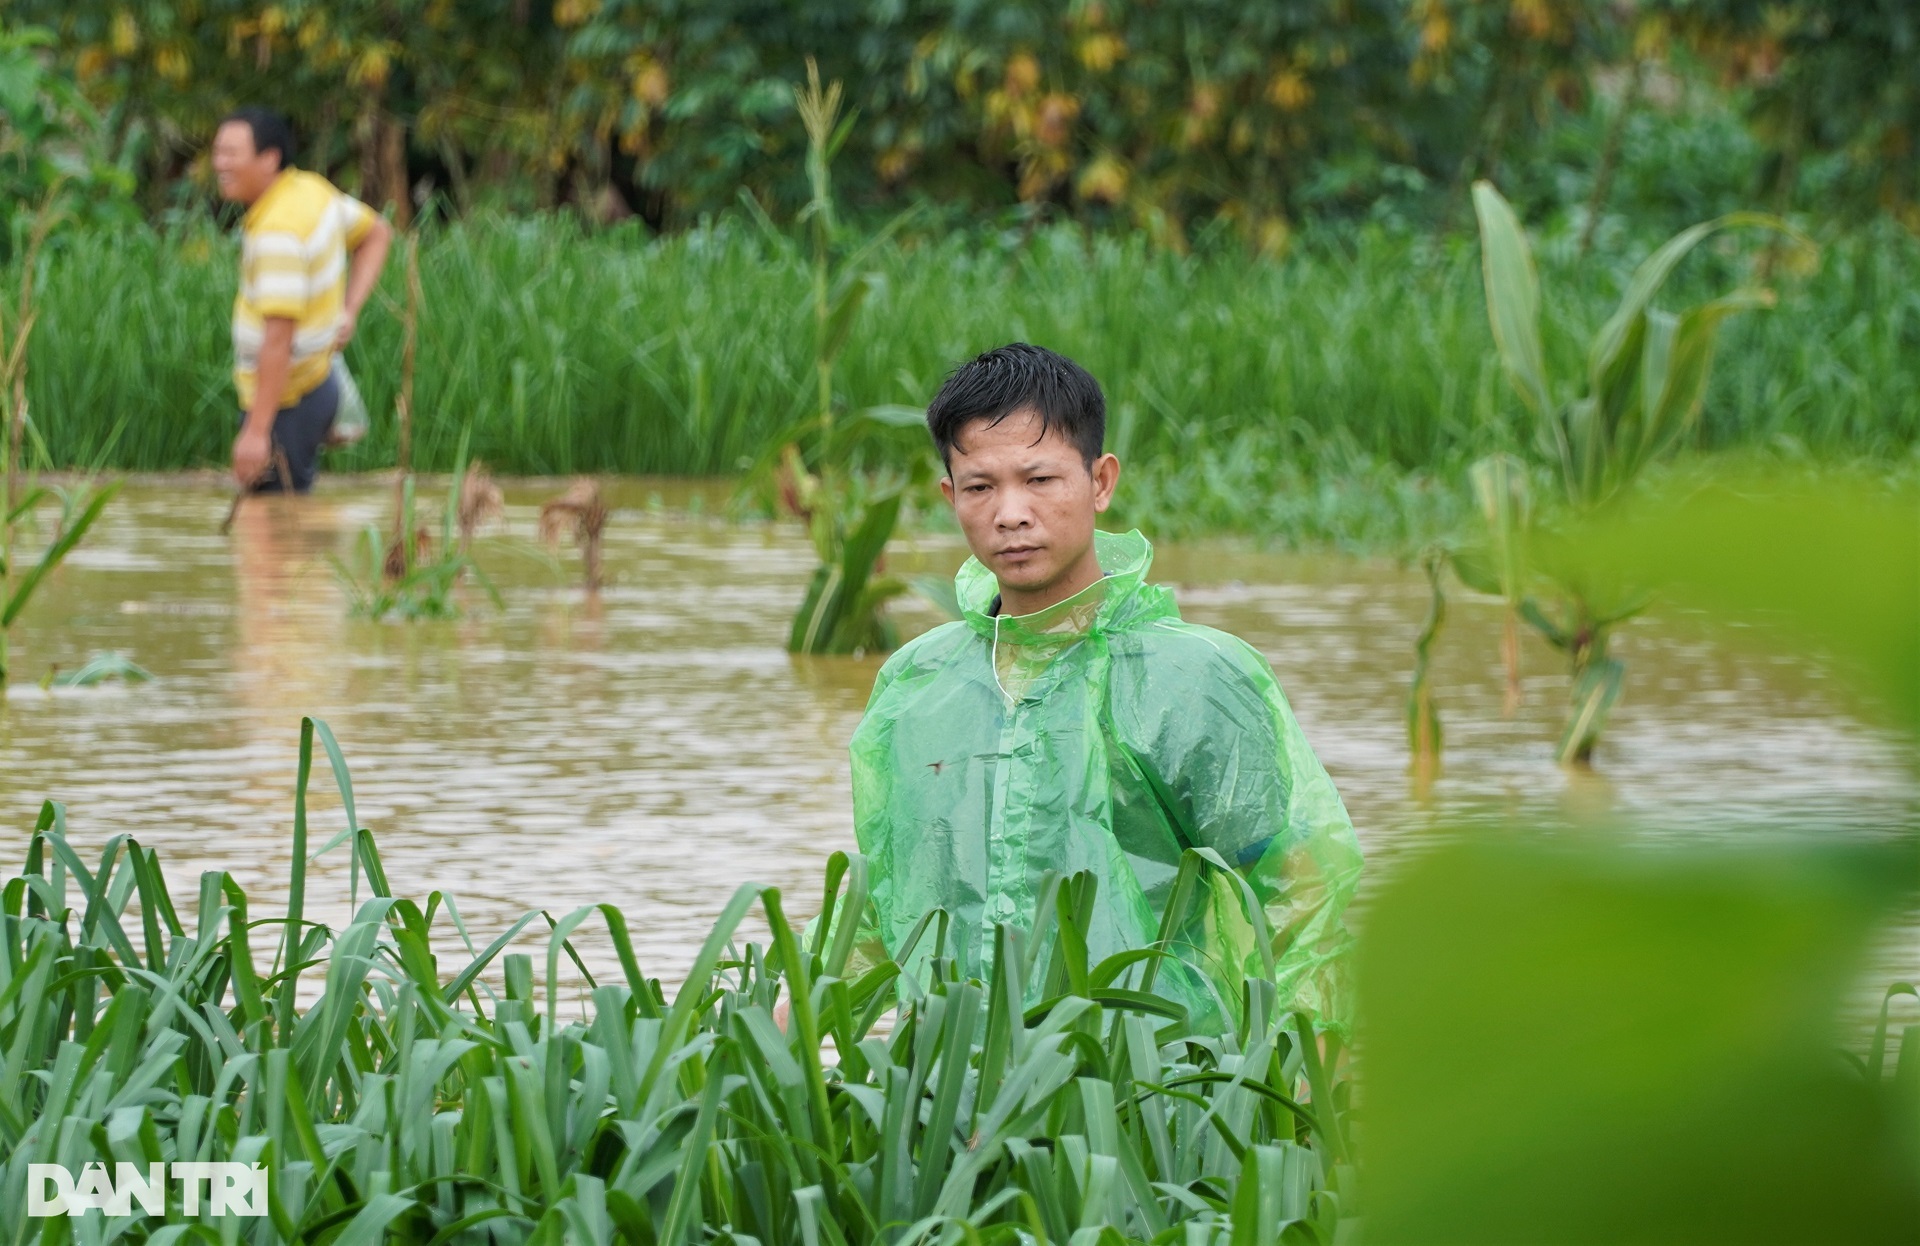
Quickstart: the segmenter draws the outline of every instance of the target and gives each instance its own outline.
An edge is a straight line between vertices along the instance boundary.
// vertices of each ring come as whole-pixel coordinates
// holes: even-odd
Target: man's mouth
[[[1039,553],[1042,548],[1036,545],[1012,545],[1001,549],[996,556],[1004,560],[1023,561]]]

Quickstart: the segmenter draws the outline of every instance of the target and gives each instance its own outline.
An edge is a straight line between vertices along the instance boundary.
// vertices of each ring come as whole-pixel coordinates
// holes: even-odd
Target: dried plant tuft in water
[[[415,527],[410,554],[397,536],[388,547],[383,567],[385,578],[391,582],[400,581],[408,575],[411,567],[419,566],[431,559],[433,543],[430,531],[425,525]]]
[[[457,511],[457,525],[460,543],[464,547],[470,542],[481,526],[490,520],[499,519],[504,515],[504,501],[501,489],[481,462],[475,461],[470,465],[461,485]]]
[[[539,527],[541,538],[556,548],[562,534],[570,529],[584,556],[586,586],[590,592],[601,588],[601,542],[608,514],[598,483],[590,478],[580,477],[575,479],[563,494],[543,504],[540,514]]]

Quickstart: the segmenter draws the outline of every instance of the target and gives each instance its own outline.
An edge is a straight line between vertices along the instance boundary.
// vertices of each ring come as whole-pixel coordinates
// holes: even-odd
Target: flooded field
[[[331,563],[389,504],[385,487],[333,479],[309,500],[248,502],[229,536],[217,532],[229,498],[216,484],[131,483],[14,633],[16,681],[0,710],[0,822],[14,839],[3,865],[10,874],[43,797],[68,803],[72,836],[94,855],[109,836],[128,832],[161,851],[180,907],[200,869],[230,868],[260,905],[284,894],[299,717],[311,713],[332,725],[350,761],[361,822],[373,828],[398,893],[450,892],[477,942],[526,912],[608,900],[626,911],[646,971],[675,979],[734,886],[749,879],[781,885],[797,913],[814,912],[824,855],[851,845],[846,748],[879,660],[791,659],[781,647],[812,556],[799,529],[712,519],[724,490],[638,480],[615,486],[603,594],[584,599],[573,552],[545,564],[532,541],[538,502],[558,489],[508,482],[506,527],[482,541],[480,556],[506,598],[499,611],[474,592],[462,621],[403,625],[349,620]],[[1342,791],[1372,860],[1380,863],[1460,823],[1505,820],[1566,834],[1616,816],[1665,836],[1742,835],[1772,827],[1867,832],[1913,816],[1920,806],[1901,743],[1852,717],[1814,663],[1737,644],[1694,617],[1655,617],[1628,627],[1617,644],[1630,684],[1591,774],[1568,774],[1550,760],[1567,686],[1558,655],[1528,638],[1526,700],[1515,719],[1502,719],[1494,608],[1459,599],[1437,653],[1448,746],[1444,772],[1423,792],[1408,777],[1402,710],[1413,639],[1427,602],[1423,577],[1386,563],[1198,544],[1159,548],[1153,578],[1173,586],[1186,617],[1241,633],[1272,659],[1299,718]],[[152,683],[44,691],[37,683],[51,663],[68,670],[113,649],[155,673]],[[336,850],[311,873],[308,915],[333,922],[347,915],[346,855]],[[895,569],[950,572],[965,555],[957,537],[932,534],[901,543]],[[315,846],[345,825],[324,767],[316,771]],[[909,600],[897,612],[909,632],[938,622],[931,608]]]

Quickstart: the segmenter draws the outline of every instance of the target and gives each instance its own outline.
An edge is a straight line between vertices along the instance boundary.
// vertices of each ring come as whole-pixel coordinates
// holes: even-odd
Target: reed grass
[[[1381,231],[1307,236],[1283,262],[1251,262],[1235,248],[1205,247],[1187,258],[1155,251],[1139,236],[1090,236],[1065,228],[1025,237],[987,233],[901,238],[877,249],[869,265],[880,277],[834,375],[842,408],[925,403],[949,366],[989,346],[1020,337],[1067,351],[1102,378],[1110,399],[1110,439],[1137,485],[1175,526],[1258,530],[1314,524],[1315,504],[1298,493],[1326,482],[1351,501],[1363,526],[1420,525],[1459,503],[1422,500],[1433,481],[1458,494],[1465,464],[1487,451],[1528,448],[1531,435],[1499,377],[1471,238],[1441,241]],[[732,474],[754,460],[808,400],[815,381],[808,258],[790,239],[742,218],[654,241],[634,227],[591,233],[564,218],[481,219],[427,230],[420,259],[424,294],[413,452],[421,470],[446,470],[462,427],[473,427],[473,453],[504,473]],[[231,241],[208,228],[173,234],[73,234],[45,258],[41,324],[29,371],[34,445],[52,466],[165,470],[223,462],[235,422],[226,323],[236,264]],[[1695,444],[1846,458],[1907,457],[1920,434],[1920,241],[1889,226],[1828,240],[1817,272],[1777,275],[1779,308],[1729,326]],[[1544,327],[1550,363],[1576,365],[1580,346],[1617,300],[1642,241],[1621,238],[1582,262],[1571,233],[1536,242],[1551,298]],[[334,470],[391,466],[397,447],[391,412],[401,366],[400,277],[389,273],[348,354],[375,418],[367,439],[330,460]],[[1741,255],[1701,254],[1673,290],[1677,301],[1745,275]]]
[[[1226,1035],[1186,1034],[1162,998],[1126,988],[1141,955],[1085,963],[1088,888],[1067,885],[1041,903],[1029,931],[999,926],[994,981],[959,981],[932,915],[917,937],[931,964],[925,980],[890,963],[847,975],[852,942],[825,920],[807,947],[788,924],[777,889],[741,886],[671,996],[638,965],[619,909],[593,905],[547,922],[543,992],[532,957],[506,948],[545,915],[530,912],[493,943],[441,963],[455,907],[437,891],[422,904],[394,895],[370,833],[359,830],[341,753],[322,723],[304,720],[293,823],[291,884],[286,915],[260,916],[228,873],[201,875],[195,912],[176,900],[155,852],[120,835],[90,864],[67,838],[62,807],[48,803],[31,835],[25,867],[0,896],[0,1236],[49,1241],[25,1216],[27,1164],[201,1159],[266,1165],[271,1215],[261,1220],[208,1220],[192,1233],[228,1243],[749,1242],[841,1246],[942,1241],[1176,1241],[1254,1246],[1330,1242],[1352,1188],[1346,1087],[1334,1081],[1339,1042],[1277,1007],[1270,981],[1252,982]],[[343,842],[353,854],[354,918],[338,931],[305,919],[307,861]],[[334,769],[351,832],[314,851],[306,798],[319,746]],[[60,1241],[175,1240],[136,1208],[125,1224],[88,1211]],[[836,853],[828,866],[825,906],[864,903],[865,863]],[[595,982],[572,941],[598,926],[613,946],[622,972]],[[563,954],[587,977],[588,1001],[563,1003],[557,979]],[[770,945],[736,941],[755,904],[773,932]],[[1048,984],[1044,1003],[1027,1007],[1022,981]],[[163,1222],[191,1224],[175,1194]],[[786,1031],[774,1019],[780,998],[792,1001]]]

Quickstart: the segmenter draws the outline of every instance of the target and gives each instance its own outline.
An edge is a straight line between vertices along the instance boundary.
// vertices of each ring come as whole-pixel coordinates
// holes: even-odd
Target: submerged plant
[[[1154,950],[1089,963],[1090,875],[1058,880],[1026,922],[994,927],[995,978],[960,979],[944,914],[928,913],[896,959],[854,971],[852,924],[830,919],[867,903],[865,860],[837,852],[829,860],[817,933],[804,939],[787,920],[781,891],[748,883],[734,892],[675,992],[642,970],[620,909],[606,903],[555,916],[530,911],[482,949],[468,940],[453,899],[436,890],[422,904],[395,894],[370,831],[360,827],[342,753],[323,723],[303,721],[285,917],[263,914],[228,872],[204,873],[190,897],[177,897],[155,851],[122,834],[90,862],[68,838],[63,807],[44,806],[0,922],[0,1236],[41,1238],[26,1214],[27,1164],[230,1159],[267,1166],[268,1216],[215,1221],[180,1206],[111,1222],[121,1241],[161,1241],[161,1225],[193,1225],[228,1242],[684,1244],[727,1240],[853,1246],[946,1241],[1175,1241],[1210,1246],[1329,1243],[1353,1199],[1352,1133],[1339,1039],[1278,1005],[1273,982],[1254,973],[1221,1035],[1188,1031],[1177,1006],[1146,989]],[[308,919],[307,864],[339,846],[349,852],[349,922],[338,930]],[[316,851],[308,791],[319,744],[333,770],[346,825]],[[589,972],[574,940],[597,925],[620,968],[608,979]],[[544,932],[544,980],[532,956],[507,950],[530,925]],[[1208,893],[1199,853],[1181,868],[1187,894]],[[757,904],[772,940],[746,941],[742,924]],[[72,1240],[92,1241],[106,1221],[87,1211]],[[563,956],[583,982],[577,1002],[559,980]]]
[[[1443,743],[1442,726],[1431,683],[1432,650],[1445,621],[1447,610],[1444,583],[1447,554],[1443,547],[1431,546],[1423,553],[1422,564],[1430,589],[1429,611],[1415,643],[1415,662],[1407,703],[1407,732],[1416,778],[1422,782],[1430,781],[1438,769]]]
[[[470,501],[465,437],[463,433],[455,474],[444,502],[440,536],[436,542],[428,528],[417,522],[414,482],[410,474],[400,477],[393,534],[388,535],[375,524],[367,525],[356,544],[353,563],[329,556],[353,615],[378,620],[394,616],[407,621],[456,618],[461,612],[454,592],[469,573],[497,607],[504,604],[500,594],[474,558],[462,530],[463,500]]]
[[[1504,373],[1534,421],[1537,445],[1556,487],[1560,512],[1578,520],[1631,491],[1648,467],[1670,453],[1695,429],[1706,390],[1720,327],[1734,313],[1773,305],[1771,290],[1741,289],[1674,314],[1653,305],[1673,270],[1700,243],[1720,230],[1751,227],[1796,234],[1774,217],[1743,212],[1693,226],[1668,241],[1638,266],[1619,305],[1589,344],[1583,377],[1550,376],[1540,330],[1541,294],[1530,248],[1516,215],[1492,185],[1483,181],[1472,188],[1482,244],[1483,274],[1489,319]],[[1503,641],[1509,713],[1519,696],[1517,621],[1525,621],[1568,657],[1573,681],[1571,708],[1556,752],[1562,764],[1587,764],[1624,684],[1625,666],[1607,653],[1612,630],[1644,609],[1649,597],[1631,585],[1607,582],[1541,562],[1535,553],[1538,526],[1523,465],[1499,454],[1475,464],[1470,477],[1483,521],[1478,541],[1452,558],[1456,571],[1470,587],[1502,597],[1508,606]]]
[[[463,546],[470,545],[480,528],[487,522],[504,518],[504,498],[500,487],[482,462],[474,460],[468,468],[459,490],[456,519],[459,540]]]
[[[557,547],[562,535],[570,530],[575,543],[582,552],[585,587],[590,594],[602,588],[602,540],[609,513],[598,482],[584,477],[575,480],[563,494],[542,504],[539,519],[539,530],[542,541],[550,547]]]
[[[43,687],[90,687],[115,679],[131,684],[151,681],[152,673],[118,652],[108,651],[96,654],[79,668],[63,672],[51,667],[43,682]]]

